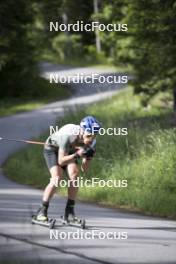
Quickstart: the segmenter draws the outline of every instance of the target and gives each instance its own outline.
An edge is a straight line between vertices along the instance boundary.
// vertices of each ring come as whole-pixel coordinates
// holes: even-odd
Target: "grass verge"
[[[111,99],[98,103],[68,114],[56,125],[60,126],[67,123],[79,123],[80,119],[86,115],[91,114],[95,115],[103,124],[105,128],[111,127],[116,128],[128,128],[128,136],[116,135],[112,136],[106,135],[97,137],[97,152],[89,171],[84,177],[88,179],[95,177],[106,180],[110,179],[119,181],[123,180],[127,180],[128,184],[127,188],[109,187],[80,188],[79,195],[79,200],[92,201],[101,204],[141,211],[153,215],[176,218],[176,164],[175,160],[176,154],[176,122],[175,117],[170,108],[162,108],[157,105],[151,105],[150,109],[145,109],[140,106],[139,98],[133,95],[131,89],[119,93]],[[42,149],[37,146],[29,146],[9,158],[4,167],[5,173],[12,179],[18,182],[32,185],[36,187],[43,188],[48,182],[48,174],[42,154]],[[64,195],[67,191],[62,189],[61,191]],[[42,140],[46,138],[46,134],[41,137]]]
[[[45,104],[50,103],[50,102],[60,100],[67,97],[71,94],[71,92],[66,85],[56,84],[50,84],[49,81],[42,78],[38,77],[36,82],[32,85],[36,86],[39,91],[34,98],[34,96],[27,95],[29,96],[14,98],[16,97],[7,97],[0,99],[0,116],[5,116],[10,115],[21,112],[24,112],[36,109],[40,107]]]
[[[117,72],[125,72],[132,73],[132,68],[126,65],[119,65],[121,66],[116,65],[111,61],[110,61],[106,58],[105,58],[101,55],[97,56],[100,58],[96,58],[94,57],[92,58],[88,56],[79,56],[79,58],[69,59],[64,58],[63,60],[62,60],[58,58],[58,54],[53,51],[49,52],[48,48],[47,51],[38,59],[41,61],[46,61],[52,63],[57,63],[55,64],[77,67],[90,67],[104,69],[108,68],[110,70],[108,71]]]

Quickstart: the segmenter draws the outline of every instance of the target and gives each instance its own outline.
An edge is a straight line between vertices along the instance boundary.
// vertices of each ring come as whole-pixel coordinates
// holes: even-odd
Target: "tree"
[[[30,93],[30,87],[28,87],[28,81],[34,73],[35,62],[34,58],[35,54],[34,44],[30,32],[32,31],[33,15],[33,10],[32,1],[27,1],[19,0],[18,4],[11,0],[9,1],[1,1],[0,8],[0,22],[1,28],[0,27],[1,34],[0,47],[1,51],[0,60],[1,69],[0,67],[1,89],[0,96],[18,96],[22,93]]]
[[[134,51],[135,57],[133,60],[136,76],[134,83],[135,87],[135,92],[142,94],[145,98],[144,102],[146,105],[150,97],[161,91],[165,91],[171,89],[175,92],[176,82],[176,69],[175,65],[176,55],[176,33],[174,29],[175,20],[174,15],[176,8],[176,2],[171,0],[166,1],[164,2],[160,0],[151,0],[147,1],[136,1],[129,4],[130,15],[129,16],[129,21],[133,22],[134,31],[132,41],[130,45]]]
[[[144,105],[147,105],[151,97],[158,93],[160,91],[172,90],[174,95],[174,109],[176,109],[176,69],[175,65],[176,57],[176,33],[175,28],[176,20],[175,16],[176,8],[176,0],[170,0],[166,1],[158,0],[140,0],[132,1],[128,0],[108,1],[104,0],[103,3],[103,7],[98,17],[105,23],[128,23],[128,31],[126,34],[118,32],[105,32],[101,34],[102,49],[105,51],[106,55],[111,57],[113,62],[118,65],[128,64],[133,67],[135,78],[133,82],[134,92],[141,95],[141,100]]]

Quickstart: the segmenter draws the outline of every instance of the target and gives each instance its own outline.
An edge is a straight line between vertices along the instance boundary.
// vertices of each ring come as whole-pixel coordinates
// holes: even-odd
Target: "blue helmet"
[[[93,134],[97,134],[99,130],[101,127],[100,123],[97,121],[95,117],[91,116],[87,116],[81,120],[80,124],[81,128],[82,128],[87,132]]]

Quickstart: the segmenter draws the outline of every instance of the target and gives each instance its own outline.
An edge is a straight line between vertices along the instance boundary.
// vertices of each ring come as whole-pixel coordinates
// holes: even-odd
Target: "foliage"
[[[52,45],[53,49],[56,53],[58,56],[58,58],[61,62],[68,59],[72,60],[81,57],[83,54],[83,47],[81,43],[81,35],[70,34],[68,35],[61,33],[53,39]]]
[[[134,92],[140,94],[143,106],[147,106],[150,98],[161,91],[166,91],[171,90],[174,94],[174,109],[176,109],[176,69],[175,65],[176,57],[176,38],[175,23],[176,1],[172,0],[162,1],[164,0],[138,0],[134,1],[128,0],[109,0],[98,1],[98,13],[94,13],[93,1],[51,0],[38,1],[34,0],[30,1],[19,0],[17,5],[13,0],[0,2],[0,22],[1,26],[0,30],[1,34],[0,45],[1,50],[0,59],[1,96],[12,96],[16,97],[30,92],[35,96],[37,88],[32,86],[38,73],[37,62],[48,54],[54,61],[63,62],[73,61],[77,62],[82,60],[88,62],[93,60],[101,63],[106,61],[119,66],[130,66],[133,71],[134,77],[132,83],[134,88]],[[100,32],[101,53],[97,53],[95,46],[95,32],[49,32],[49,21],[61,23],[74,23],[79,20],[87,23],[98,20],[101,23],[128,24],[128,32],[122,32],[110,31]]]
[[[117,64],[128,64],[132,66],[135,78],[133,79],[134,92],[141,95],[141,101],[144,106],[148,105],[149,99],[160,91],[170,90],[174,92],[175,96],[174,108],[176,109],[176,69],[175,65],[176,57],[176,39],[175,22],[176,2],[173,0],[166,1],[158,0],[151,0],[147,1],[143,0],[139,1],[131,1],[127,0],[123,1],[103,1],[103,6],[99,14],[99,19],[105,23],[128,23],[128,32],[120,34],[119,32],[102,32],[101,37],[103,49],[106,53],[106,55],[112,57],[113,62]]]
[[[5,97],[1,98],[0,103],[0,116],[3,116],[15,114],[21,112],[30,111],[38,108],[45,104],[62,99],[71,95],[71,91],[69,87],[65,85],[57,84],[52,84],[52,85],[46,80],[42,78],[38,77],[32,85],[38,88],[36,92],[35,93],[35,98],[32,94],[30,89],[30,93],[21,96],[17,98],[15,97]]]
[[[176,10],[176,1],[168,1],[164,2],[159,0],[151,0],[149,1],[136,1],[129,4],[129,22],[131,21],[133,28],[133,37],[130,45],[131,45],[134,50],[134,57],[132,61],[135,70],[136,78],[134,81],[135,91],[137,93],[147,94],[146,100],[152,96],[160,91],[174,90],[176,86],[176,69],[175,65],[176,55],[176,33],[174,29],[174,14]]]
[[[35,51],[33,39],[29,33],[32,30],[33,16],[34,18],[33,11],[32,1],[27,1],[19,0],[18,5],[13,1],[1,2],[0,7],[0,14],[1,34],[0,45],[2,52],[0,56],[0,64],[1,66],[0,71],[1,87],[0,96],[19,96],[19,94],[26,93],[31,88],[30,81],[35,75],[34,71],[36,71],[35,64],[34,55],[35,57]],[[29,80],[29,82],[26,81]]]

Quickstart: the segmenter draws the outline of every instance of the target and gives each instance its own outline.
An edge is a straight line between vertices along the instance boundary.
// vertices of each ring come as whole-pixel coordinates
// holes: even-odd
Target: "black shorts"
[[[46,163],[49,170],[54,166],[59,166],[64,170],[66,170],[67,165],[63,166],[60,166],[58,163],[58,154],[59,148],[52,146],[47,146],[46,148],[45,146],[43,152]],[[78,164],[77,160],[75,160],[75,163]],[[69,155],[70,155],[74,153],[69,153]]]

